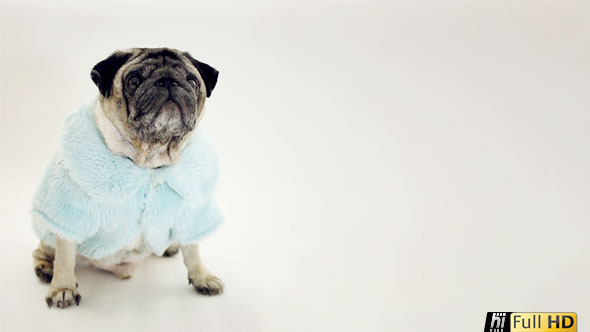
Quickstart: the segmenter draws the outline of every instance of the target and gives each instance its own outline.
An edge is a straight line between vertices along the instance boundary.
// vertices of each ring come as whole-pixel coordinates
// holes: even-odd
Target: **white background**
[[[583,331],[590,317],[590,34],[590,2],[499,2],[269,1],[236,2],[53,2],[1,2],[0,199],[1,237],[0,330],[5,331],[411,331],[481,331],[487,311],[576,311]],[[138,268],[133,279],[122,281],[88,266],[78,268],[82,305],[64,310],[48,309],[43,301],[48,287],[34,277],[31,254],[37,243],[30,226],[30,201],[43,169],[56,147],[62,117],[97,94],[89,76],[91,67],[115,50],[136,46],[167,46],[185,50],[220,70],[219,83],[209,100],[203,125],[216,146],[223,172],[218,198],[228,221],[201,246],[205,263],[227,283],[225,295],[203,298],[188,286],[181,258],[152,258]]]

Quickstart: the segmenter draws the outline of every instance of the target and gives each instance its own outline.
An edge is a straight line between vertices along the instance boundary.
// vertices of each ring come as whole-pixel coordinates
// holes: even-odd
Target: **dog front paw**
[[[46,302],[49,307],[55,306],[59,308],[65,308],[69,306],[74,304],[79,305],[81,300],[81,296],[76,288],[58,288],[50,287],[49,291],[45,299]]]
[[[210,296],[215,295],[222,294],[225,285],[222,280],[213,275],[209,274],[205,276],[198,276],[192,279],[189,274],[189,285],[193,284],[193,286],[199,294],[208,295]]]

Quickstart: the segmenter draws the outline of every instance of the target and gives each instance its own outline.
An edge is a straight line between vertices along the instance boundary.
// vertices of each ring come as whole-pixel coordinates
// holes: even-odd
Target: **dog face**
[[[178,145],[195,129],[203,111],[206,97],[209,97],[217,82],[218,71],[212,67],[191,57],[189,53],[167,48],[137,48],[123,51],[118,51],[92,68],[91,77],[100,92],[100,102],[105,115],[134,146]]]

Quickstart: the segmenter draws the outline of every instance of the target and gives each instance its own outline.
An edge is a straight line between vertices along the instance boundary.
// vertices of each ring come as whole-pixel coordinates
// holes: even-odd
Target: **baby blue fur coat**
[[[33,225],[36,235],[47,244],[55,247],[55,235],[79,244],[77,253],[96,260],[114,253],[142,236],[147,247],[156,255],[161,255],[171,243],[190,244],[210,233],[220,225],[222,217],[213,195],[218,176],[217,162],[212,146],[200,130],[196,130],[180,155],[180,159],[176,164],[155,169],[142,168],[126,157],[115,154],[109,149],[96,125],[95,104],[91,103],[66,116],[64,121],[58,150],[51,160],[43,176],[33,200]]]

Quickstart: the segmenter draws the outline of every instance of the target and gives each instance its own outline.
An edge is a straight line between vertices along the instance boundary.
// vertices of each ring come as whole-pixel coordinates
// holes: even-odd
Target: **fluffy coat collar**
[[[151,181],[158,183],[166,182],[176,193],[191,201],[199,201],[209,196],[217,180],[217,166],[216,159],[208,141],[202,131],[197,128],[181,153],[177,164],[164,166],[155,169],[138,167],[130,158],[111,152],[96,124],[96,115],[93,107],[85,107],[81,111],[72,113],[65,118],[62,129],[60,153],[64,168],[68,170],[69,176],[90,196],[99,201],[112,201],[123,200],[134,195],[141,186]]]

